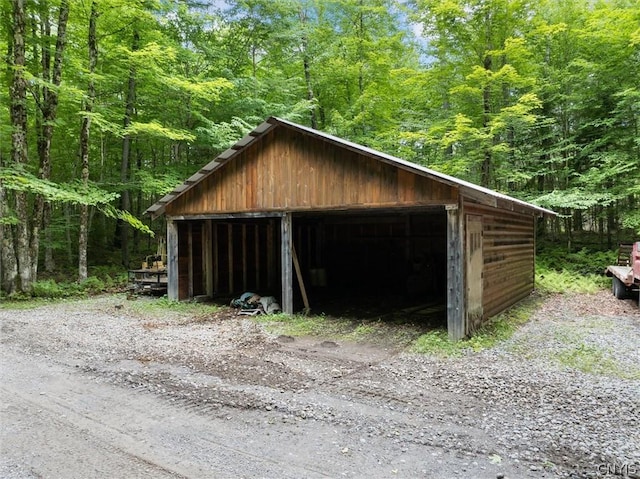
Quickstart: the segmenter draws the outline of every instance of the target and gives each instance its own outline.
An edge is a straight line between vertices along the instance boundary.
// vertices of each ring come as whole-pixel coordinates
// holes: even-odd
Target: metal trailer
[[[630,244],[621,244],[618,257],[618,265],[609,265],[605,271],[606,276],[612,277],[612,291],[615,297],[619,299],[624,299],[634,296],[638,297],[640,289],[640,240]]]

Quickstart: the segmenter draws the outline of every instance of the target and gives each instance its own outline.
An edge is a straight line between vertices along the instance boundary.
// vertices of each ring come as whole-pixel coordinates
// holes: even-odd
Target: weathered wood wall
[[[469,201],[464,201],[464,214],[483,215],[483,253],[484,261],[483,284],[483,316],[484,320],[496,314],[527,296],[534,288],[535,261],[534,216],[494,208],[477,204]]]
[[[178,299],[183,300],[199,295],[204,294],[205,289],[202,240],[203,222],[178,222],[178,254],[177,259],[178,281]]]
[[[271,219],[267,220],[248,220],[244,222],[212,221],[211,226],[211,240],[205,245],[202,258],[204,272],[199,278],[206,284],[207,273],[210,277],[212,294],[222,295],[239,293],[247,291],[259,291],[274,294],[279,290],[280,284],[276,279],[279,273],[277,265],[279,246],[279,235],[275,234],[275,220]]]
[[[289,211],[376,207],[411,206],[455,203],[457,192],[453,187],[412,173],[378,160],[290,130],[276,129],[255,142],[195,186],[166,206],[167,216],[284,210]]]

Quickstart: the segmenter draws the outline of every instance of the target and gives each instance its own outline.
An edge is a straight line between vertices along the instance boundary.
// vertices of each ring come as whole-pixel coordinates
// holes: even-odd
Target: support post
[[[292,247],[292,217],[291,213],[286,213],[281,219],[281,276],[282,304],[283,312],[289,314],[293,314],[293,294]]]
[[[203,269],[205,276],[205,292],[208,297],[213,297],[214,293],[213,278],[213,270],[214,266],[212,257],[213,249],[212,220],[204,220],[204,229],[203,233],[204,237],[203,246],[204,246],[203,257]]]
[[[233,239],[233,225],[230,223],[228,223],[227,228],[228,254],[228,275],[229,289],[228,291],[230,294],[234,292],[234,262]]]
[[[188,226],[188,238],[187,236],[188,244],[188,293],[187,297],[191,300],[194,296],[194,273],[193,250],[193,223],[189,221]]]
[[[179,273],[178,268],[178,231],[177,224],[172,220],[167,220],[167,269],[167,295],[170,300],[179,300],[178,285],[178,277]]]
[[[212,225],[213,251],[213,294],[219,293],[220,289],[220,259],[219,255],[218,232],[218,224],[216,223]]]
[[[466,334],[465,316],[464,263],[462,233],[463,229],[462,222],[462,215],[460,209],[456,206],[451,207],[447,207],[447,322],[448,336],[450,340],[456,341],[464,338]]]

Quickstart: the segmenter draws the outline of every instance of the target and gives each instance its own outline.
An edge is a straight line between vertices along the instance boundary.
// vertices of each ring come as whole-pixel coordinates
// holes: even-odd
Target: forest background
[[[280,116],[560,212],[559,217],[542,220],[537,231],[547,243],[561,245],[565,260],[572,254],[594,269],[593,255],[640,236],[640,0],[35,0],[0,0],[0,51],[5,58],[0,70],[0,282],[3,295],[31,291],[39,276],[57,273],[81,281],[110,268],[122,271],[156,249],[149,231],[164,232],[165,224],[142,217],[145,209],[269,116]],[[559,264],[550,252],[546,262]]]

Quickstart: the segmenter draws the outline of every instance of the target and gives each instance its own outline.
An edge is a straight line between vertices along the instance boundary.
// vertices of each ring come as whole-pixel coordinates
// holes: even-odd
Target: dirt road
[[[592,300],[607,307],[584,313],[584,298],[552,298],[541,309],[541,313],[509,342],[494,349],[453,359],[419,356],[387,347],[311,338],[276,337],[251,320],[224,312],[194,319],[178,313],[152,317],[133,309],[123,297],[113,296],[50,305],[29,310],[0,310],[1,339],[0,434],[0,476],[4,478],[45,477],[76,478],[186,477],[190,478],[383,477],[473,478],[606,477],[602,464],[620,464],[620,471],[633,478],[640,461],[638,427],[640,379],[580,372],[553,361],[567,334],[575,328],[582,345],[606,348],[608,360],[628,371],[638,366],[638,353],[627,350],[640,339],[640,315],[628,304],[617,302],[602,294]],[[609,331],[606,342],[597,331]],[[533,344],[541,353],[530,354]]]

